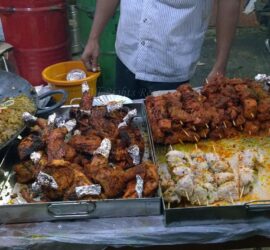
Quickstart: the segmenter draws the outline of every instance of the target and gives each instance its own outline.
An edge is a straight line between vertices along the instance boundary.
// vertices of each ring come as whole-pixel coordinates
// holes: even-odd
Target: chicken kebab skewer
[[[234,154],[230,159],[223,159],[216,153],[204,153],[198,149],[191,154],[175,150],[172,150],[167,153],[168,172],[167,174],[161,173],[161,182],[165,200],[169,203],[179,204],[184,198],[193,205],[207,205],[214,204],[217,202],[228,202],[233,203],[239,201],[244,196],[252,192],[253,186],[257,180],[257,171],[263,161],[261,152],[254,150],[246,150],[242,152]]]

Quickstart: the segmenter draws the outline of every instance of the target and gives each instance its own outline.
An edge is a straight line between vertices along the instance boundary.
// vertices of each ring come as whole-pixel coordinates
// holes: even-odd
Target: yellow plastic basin
[[[87,71],[82,61],[68,61],[66,62],[58,63],[50,66],[46,68],[42,71],[42,76],[43,80],[49,84],[54,89],[62,89],[66,90],[68,94],[68,98],[65,104],[70,104],[71,100],[75,98],[81,98],[82,94],[81,86],[83,82],[87,82],[89,86],[91,95],[94,96],[96,95],[96,87],[97,79],[101,73],[99,72],[95,73]],[[73,69],[79,69],[84,70],[87,76],[86,78],[80,80],[68,81],[66,79],[67,74]],[[57,102],[62,96],[54,96]]]

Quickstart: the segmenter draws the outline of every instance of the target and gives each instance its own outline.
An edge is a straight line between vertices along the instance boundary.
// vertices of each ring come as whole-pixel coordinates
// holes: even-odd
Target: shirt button
[[[145,46],[143,45],[145,45],[145,41],[141,41],[141,45]]]
[[[145,19],[144,17],[143,22],[146,23],[148,19],[146,17]]]

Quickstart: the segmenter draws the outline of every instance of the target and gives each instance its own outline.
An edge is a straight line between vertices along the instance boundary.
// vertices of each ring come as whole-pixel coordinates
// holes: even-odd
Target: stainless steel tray
[[[167,208],[163,199],[164,221],[166,226],[180,226],[203,225],[207,224],[230,223],[237,223],[244,222],[251,219],[260,217],[264,219],[270,219],[270,201],[255,201],[247,203],[241,205],[215,206],[188,207],[186,208]]]
[[[161,200],[157,192],[156,197],[151,198],[131,199],[111,199],[95,201],[46,202],[9,205],[0,205],[0,223],[20,223],[46,221],[53,221],[67,219],[82,219],[93,218],[116,217],[146,216],[155,215],[160,215],[161,211]],[[2,199],[11,193],[15,183],[12,167],[18,160],[15,144],[8,151],[4,157],[1,165],[0,166],[0,189],[1,199]],[[143,104],[136,103],[125,105],[131,108],[131,109],[136,108],[138,112],[138,117],[134,118],[134,121],[141,130],[143,135],[144,135],[146,148],[144,158],[153,160],[153,150],[150,138],[148,137],[149,133],[149,128],[146,121],[146,113]],[[56,112],[65,116],[69,115],[70,106],[64,106]]]
[[[236,223],[250,219],[259,217],[268,218],[270,219],[270,198],[266,200],[262,200],[246,202],[240,205],[236,205],[212,206],[201,206],[169,208],[166,204],[162,196],[161,186],[160,189],[160,195],[162,199],[162,208],[164,216],[164,222],[166,226],[178,226],[201,225],[205,224],[228,223]],[[149,133],[150,140],[153,146],[153,160],[159,167],[163,164],[162,159],[168,151],[168,146],[160,145],[153,143],[153,139],[152,135],[151,128],[148,118],[146,118],[150,134]]]
[[[270,219],[270,200],[259,200],[247,202],[243,202],[242,204],[234,204],[215,206],[191,206],[171,208],[166,204],[163,198],[162,199],[162,203],[164,218],[165,225],[170,226],[180,226],[197,225],[223,223],[236,223],[257,217],[262,217]],[[154,158],[158,166],[161,166],[160,153],[167,152],[167,146],[155,145],[153,151],[155,155]],[[162,191],[160,191],[161,197],[162,197]]]

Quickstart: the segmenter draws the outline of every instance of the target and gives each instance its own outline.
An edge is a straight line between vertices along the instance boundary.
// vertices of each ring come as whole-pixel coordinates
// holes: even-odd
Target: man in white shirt
[[[211,13],[212,5],[213,0],[102,0],[97,0],[95,16],[89,39],[82,56],[82,59],[88,69],[95,71],[98,69],[99,43],[100,36],[105,26],[114,13],[120,1],[120,18],[117,32],[116,45],[117,62],[116,81],[116,89],[118,93],[134,98],[142,98],[156,90],[161,90],[174,89],[182,83],[188,81],[194,74]],[[240,0],[216,0],[218,8],[216,25],[217,29],[217,46],[216,61],[211,71],[208,76],[209,80],[217,74],[225,74],[230,48],[235,32],[240,10]]]

